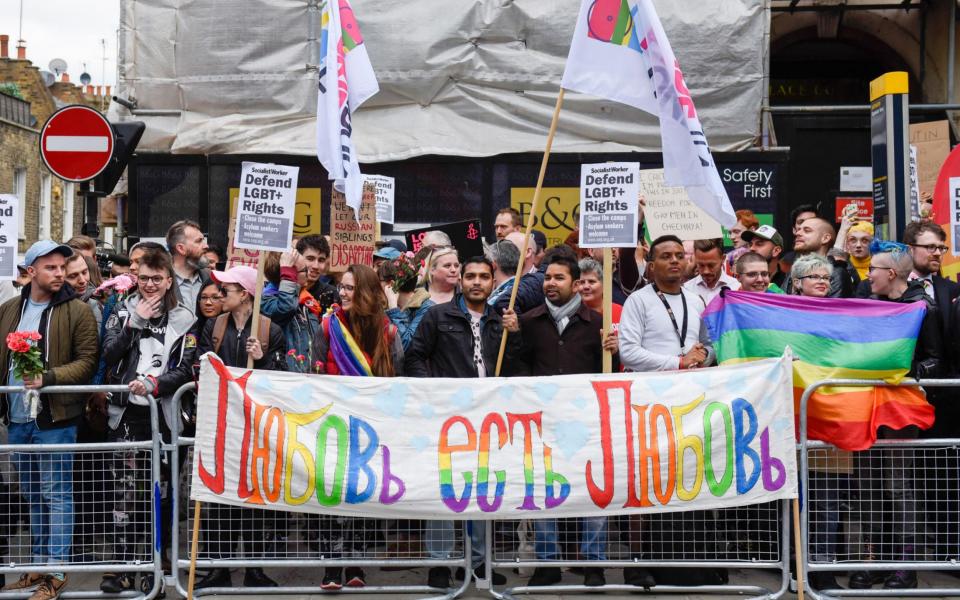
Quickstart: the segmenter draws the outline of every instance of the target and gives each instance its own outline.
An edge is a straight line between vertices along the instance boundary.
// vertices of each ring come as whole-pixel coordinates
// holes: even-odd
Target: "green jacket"
[[[40,330],[42,337],[39,343],[44,362],[43,386],[64,385],[85,385],[90,383],[96,370],[98,359],[98,332],[95,318],[89,306],[85,304],[67,283],[52,298],[50,304],[41,317]],[[82,415],[88,394],[43,394],[41,411],[37,419],[37,426],[42,430],[70,422]],[[11,299],[0,306],[0,363],[8,374],[10,369],[10,353],[5,341],[7,334],[17,330],[24,307],[25,299],[29,297],[31,286],[27,284],[19,297]],[[9,400],[5,393],[0,398],[0,421],[7,422],[9,414]],[[1,383],[6,386],[6,375]]]

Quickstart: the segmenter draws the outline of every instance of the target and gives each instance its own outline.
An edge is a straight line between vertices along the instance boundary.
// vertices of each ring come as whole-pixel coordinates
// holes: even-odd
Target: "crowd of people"
[[[250,335],[257,288],[257,270],[247,265],[222,269],[224,252],[208,246],[199,224],[184,220],[170,226],[165,244],[143,241],[128,249],[129,268],[116,265],[103,281],[94,241],[80,236],[65,243],[38,241],[25,254],[20,278],[1,291],[9,296],[0,307],[0,334],[39,331],[43,373],[17,376],[7,345],[0,346],[0,361],[8,370],[7,385],[33,390],[52,385],[120,384],[128,391],[111,394],[3,394],[0,411],[11,444],[73,444],[99,419],[102,441],[131,442],[151,439],[150,397],[159,399],[162,435],[191,428],[195,409],[192,398],[174,406],[174,392],[197,378],[199,357],[213,351],[228,365],[313,374],[390,377],[444,377],[543,376],[601,372],[603,352],[612,353],[614,369],[640,372],[708,368],[717,362],[702,315],[707,304],[725,289],[819,297],[855,297],[928,304],[927,319],[920,334],[912,375],[935,376],[954,372],[959,285],[939,275],[946,237],[939,225],[926,221],[909,224],[901,242],[875,242],[872,224],[847,215],[838,229],[811,206],[801,206],[791,216],[793,247],[772,225],[761,225],[751,211],[738,211],[729,252],[721,239],[690,241],[668,236],[614,251],[612,330],[603,332],[602,254],[577,247],[575,232],[566,243],[548,249],[540,231],[526,238],[519,214],[508,207],[496,215],[495,240],[485,246],[484,256],[460,256],[445,233],[430,231],[416,255],[395,239],[378,244],[372,265],[352,265],[342,274],[328,273],[329,243],[323,235],[302,236],[287,252],[266,255],[258,334]],[[62,594],[68,578],[54,565],[70,562],[76,537],[72,453],[14,453],[15,481],[0,481],[0,497],[19,493],[29,508],[32,561],[47,564],[49,572],[25,573],[7,589],[33,592],[32,600],[49,600]],[[211,507],[215,519],[231,524],[223,534],[205,534],[201,544],[213,558],[261,555],[285,524],[282,518],[248,508]],[[114,452],[109,504],[115,562],[134,561],[149,522],[130,518],[145,497],[126,473],[143,454]],[[351,557],[363,552],[363,540],[335,531],[352,531],[345,518],[333,518],[313,543],[326,558]],[[603,561],[608,523],[603,518],[579,520],[579,557]],[[449,558],[453,552],[453,522],[440,520],[424,524],[426,549],[431,558]],[[902,570],[879,578],[873,573],[851,575],[849,587],[915,588],[916,574]],[[535,555],[549,561],[559,556],[556,522],[535,521]],[[366,585],[363,569],[326,568],[320,583],[325,591]],[[954,438],[955,409],[931,393],[938,415],[933,434]],[[135,572],[106,573],[99,587],[108,594],[136,588]],[[428,573],[428,585],[439,589],[468,574],[434,566]],[[624,570],[625,583],[645,587],[657,584],[653,572],[635,566]],[[483,526],[471,523],[474,571],[483,574]],[[230,586],[230,571],[216,568],[201,577],[197,587]],[[529,585],[550,585],[561,581],[559,567],[536,568]],[[248,568],[243,585],[269,588],[277,583],[260,568]],[[585,585],[604,585],[603,568],[583,569]],[[919,435],[916,431],[885,431],[880,437]],[[140,575],[140,590],[153,587],[152,575]],[[339,351],[348,345],[358,347],[362,356]],[[498,358],[503,332],[507,332],[503,361]],[[161,513],[171,519],[167,492]],[[5,553],[4,531],[0,528],[0,555]]]

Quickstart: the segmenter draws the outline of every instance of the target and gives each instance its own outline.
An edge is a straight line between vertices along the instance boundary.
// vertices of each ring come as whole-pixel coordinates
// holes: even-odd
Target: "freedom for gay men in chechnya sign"
[[[192,498],[197,500],[307,512],[377,517],[446,518],[562,517],[689,510],[744,505],[797,496],[792,383],[789,357],[688,372],[560,376],[535,378],[426,379],[319,376],[229,368],[209,353],[201,365]]]

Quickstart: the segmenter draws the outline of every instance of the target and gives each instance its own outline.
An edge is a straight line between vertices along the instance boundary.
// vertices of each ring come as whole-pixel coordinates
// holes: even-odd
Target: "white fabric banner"
[[[724,226],[731,227],[736,223],[736,217],[709,149],[706,136],[681,70],[651,0],[582,0],[581,6],[562,82],[564,88],[621,102],[659,116],[666,184],[672,186],[685,186],[691,200]]]
[[[642,374],[630,373],[529,378],[448,379],[373,378],[309,375],[228,368],[213,354],[203,357],[199,386],[195,455],[191,496],[194,500],[304,512],[376,517],[504,519],[591,516],[731,507],[797,497],[791,363],[790,356],[697,371]]]
[[[359,216],[362,199],[363,181],[353,140],[352,113],[364,102],[380,90],[358,24],[348,0],[326,0],[322,5],[322,26],[321,59],[319,69],[319,90],[317,104],[317,155],[337,190],[345,195],[347,205],[353,208],[355,217]]]

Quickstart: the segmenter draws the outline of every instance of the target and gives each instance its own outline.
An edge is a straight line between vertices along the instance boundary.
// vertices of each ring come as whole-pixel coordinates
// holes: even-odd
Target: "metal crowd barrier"
[[[465,578],[459,587],[448,589],[431,588],[426,585],[388,585],[382,572],[366,572],[367,584],[361,588],[344,587],[340,592],[378,594],[418,594],[450,600],[463,594],[470,584],[470,536],[463,535],[463,527],[439,528],[422,521],[347,518],[209,504],[202,504],[200,541],[196,563],[198,574],[195,581],[200,581],[203,571],[216,568],[234,569],[252,567],[267,569],[266,575],[279,578],[268,569],[297,568],[298,584],[267,588],[239,586],[234,573],[231,587],[194,588],[194,596],[221,594],[320,594],[321,570],[309,567],[377,567],[390,570],[421,567],[465,568]],[[171,582],[184,597],[187,593],[194,506],[189,500],[190,468],[183,468],[187,478],[181,479],[180,460],[172,460],[173,480],[178,482],[182,497],[176,499],[174,514],[179,516],[172,532],[173,563],[176,571]],[[175,436],[164,451],[179,452],[181,447],[192,451],[194,439]],[[447,558],[430,559],[425,548],[429,540],[449,551]],[[197,388],[191,382],[180,388],[174,398],[174,405],[179,407],[182,395]],[[300,582],[311,578],[313,586]],[[181,501],[186,511],[179,508]]]
[[[89,598],[104,596],[98,591],[75,591],[68,575],[84,573],[138,573],[147,587],[109,596],[116,598],[133,598],[152,600],[162,591],[162,574],[158,507],[160,502],[160,438],[155,433],[151,439],[140,442],[52,444],[0,444],[0,478],[7,489],[0,501],[0,574],[6,576],[8,586],[24,573],[62,572],[68,576],[68,584],[61,598]],[[59,522],[67,531],[59,542],[66,545],[66,561],[35,560],[32,549],[31,509],[40,506],[36,496],[49,493],[37,488],[51,472],[61,478],[52,485],[62,485],[65,480],[73,500]],[[40,394],[63,393],[125,392],[128,386],[49,386],[40,390]],[[156,403],[149,404],[152,432],[159,432],[159,418]],[[0,591],[0,599],[28,597],[29,593]],[[23,387],[0,386],[0,393],[23,392]],[[122,481],[128,488],[122,494],[117,481]],[[119,501],[125,510],[115,510]],[[52,540],[44,547],[57,543]]]
[[[800,407],[800,464],[802,484],[801,499],[804,508],[801,520],[807,594],[815,600],[844,596],[931,597],[960,597],[960,582],[954,587],[918,587],[914,589],[884,589],[883,575],[896,571],[960,571],[960,439],[879,439],[871,449],[860,452],[843,452],[826,443],[807,439],[807,407],[811,395],[821,387],[877,386],[896,387],[877,380],[832,379],[814,383],[803,392]],[[836,574],[866,572],[875,586],[867,589],[834,588],[818,589],[811,574]],[[933,379],[901,383],[899,387],[960,387],[960,380]]]
[[[708,594],[737,594],[774,600],[782,596],[789,587],[789,502],[773,502],[729,509],[611,517],[606,519],[606,540],[602,547],[589,548],[589,537],[583,537],[584,527],[595,530],[589,519],[559,519],[527,522],[534,547],[519,551],[509,543],[503,544],[504,533],[517,531],[520,521],[502,521],[488,523],[486,537],[488,569],[510,569],[560,568],[569,570],[559,584],[538,587],[526,585],[490,592],[496,598],[513,598],[515,594],[610,592],[640,592],[645,588],[625,584],[618,570],[641,567],[652,571],[657,583],[646,590],[653,593]],[[583,568],[603,568],[607,583],[601,587],[589,587],[574,579]],[[540,557],[551,554],[544,531],[558,531],[557,554],[549,559]],[[749,572],[753,582],[744,581],[744,572]]]

